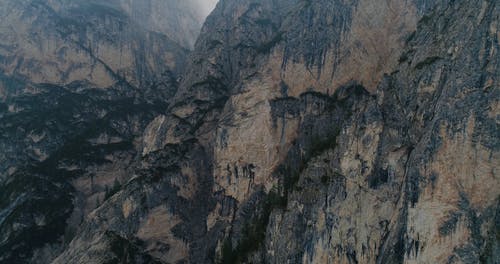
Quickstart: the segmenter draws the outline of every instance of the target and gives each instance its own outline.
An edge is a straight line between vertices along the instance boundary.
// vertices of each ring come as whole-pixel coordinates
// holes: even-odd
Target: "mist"
[[[128,0],[117,0],[121,8],[127,13],[139,24],[147,29],[164,33],[174,40],[185,47],[192,48],[204,21],[217,4],[218,0]]]
[[[196,10],[199,16],[198,18],[202,21],[207,17],[214,8],[218,1],[219,0],[189,0],[191,1],[187,1],[190,3],[193,10]]]

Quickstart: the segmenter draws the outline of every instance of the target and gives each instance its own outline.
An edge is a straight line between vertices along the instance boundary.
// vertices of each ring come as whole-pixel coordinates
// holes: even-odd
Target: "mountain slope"
[[[38,231],[41,223],[59,227],[60,219],[69,219],[65,228],[51,230],[58,234],[67,233],[62,242],[40,248],[40,244],[31,245],[35,259],[49,259],[56,263],[497,263],[499,258],[500,178],[498,174],[499,66],[499,2],[489,0],[455,1],[405,0],[346,1],[262,0],[221,0],[208,18],[186,65],[175,93],[150,108],[139,106],[127,114],[127,121],[122,121],[124,108],[108,109],[94,102],[86,107],[115,114],[106,122],[111,128],[85,136],[85,148],[74,157],[58,159],[27,173],[31,177],[45,174],[62,175],[64,181],[33,191],[50,201],[67,201],[66,194],[75,197],[72,203],[61,203],[45,222],[35,213],[30,228],[19,229],[11,207],[23,202],[23,194],[10,195],[0,214],[0,226],[15,238],[3,248],[23,246],[23,230]],[[51,197],[44,193],[56,188],[63,189]],[[21,251],[6,257],[25,259]],[[117,92],[126,91],[131,87],[118,87]],[[71,185],[65,185],[69,176],[73,181]],[[84,173],[70,176],[76,170]]]
[[[172,3],[172,9],[165,9],[164,2],[146,1],[5,1],[0,1],[0,115],[0,230],[2,234],[0,241],[0,263],[49,263],[65,249],[88,214],[98,207],[132,177],[143,131],[156,115],[163,113],[175,91],[195,34],[201,26],[202,15],[190,5]],[[142,11],[149,8],[164,20],[141,19]]]
[[[188,261],[192,263],[222,262],[361,263],[398,263],[456,261],[473,262],[488,259],[495,262],[496,232],[499,179],[495,169],[498,152],[496,130],[498,87],[498,59],[497,2],[441,1],[359,1],[347,4],[341,1],[241,1],[220,1],[203,29],[184,78],[167,114],[158,117],[147,127],[144,138],[143,159],[136,179],[88,218],[83,232],[58,259],[59,263],[81,260],[89,256],[80,248],[100,240],[107,231],[119,233],[122,238],[132,237],[161,262]],[[474,94],[471,87],[485,87]],[[476,118],[481,119],[481,127],[474,126]],[[472,117],[466,114],[474,109],[478,112]],[[467,135],[476,133],[476,139]]]
[[[125,2],[79,1],[12,1],[4,0],[0,4],[2,14],[0,64],[1,74],[36,83],[49,83],[59,85],[65,85],[75,82],[84,82],[91,86],[102,88],[108,88],[120,82],[126,82],[135,87],[146,86],[162,81],[166,73],[172,72],[177,74],[181,72],[189,46],[182,46],[193,33],[186,37],[180,32],[159,31],[164,25],[176,27],[181,14],[175,16],[176,21],[171,23],[141,20],[130,9],[145,6],[149,2],[148,8],[153,9],[151,1],[130,2],[128,7]],[[199,27],[199,22],[192,18],[191,31]],[[11,91],[1,88],[3,94],[10,92],[18,93],[27,91]],[[177,10],[157,9],[166,11],[162,15],[168,17],[168,13]]]
[[[495,29],[498,21],[498,3],[486,1],[456,1],[442,9],[438,9],[420,21],[418,30],[409,40],[397,70],[385,78],[375,97],[355,110],[337,138],[337,146],[322,153],[306,165],[289,198],[287,208],[273,213],[267,228],[266,251],[261,253],[267,261],[280,263],[288,260],[305,263],[352,263],[497,263],[498,232],[499,192],[500,179],[496,170],[498,159],[498,112],[499,85],[498,33]]]

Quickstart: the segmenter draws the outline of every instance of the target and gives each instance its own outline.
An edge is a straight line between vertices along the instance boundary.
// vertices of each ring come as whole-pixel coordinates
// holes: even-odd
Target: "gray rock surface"
[[[192,5],[173,3],[170,9],[166,9],[162,1],[18,1],[3,0],[0,4],[0,175],[0,263],[49,263],[65,249],[79,230],[79,226],[91,212],[119,190],[133,175],[136,170],[134,163],[141,147],[142,134],[149,122],[166,109],[169,100],[177,90],[178,82],[194,38],[201,26],[202,16]],[[149,262],[152,258],[134,245],[113,232],[104,232],[96,246],[105,245],[112,248],[125,247],[130,254],[117,253],[121,259],[135,259]],[[147,20],[139,17],[152,10],[156,13]],[[113,260],[112,254],[95,261],[104,262]]]
[[[30,120],[35,114],[26,111],[22,96],[0,105],[6,125],[1,128],[5,148],[24,150],[10,164],[30,164],[26,152],[38,160],[34,168],[5,170],[10,172],[0,189],[9,191],[0,198],[0,229],[8,235],[0,244],[0,262],[11,260],[63,263],[498,263],[500,210],[499,141],[499,50],[500,2],[488,0],[457,1],[403,0],[312,1],[296,0],[221,0],[206,22],[178,80],[175,70],[167,83],[156,90],[136,89],[133,83],[95,94],[76,93],[70,87],[62,88],[59,96],[79,96],[70,111],[50,110],[69,114],[44,121],[48,128],[72,131],[67,133],[24,129],[16,146],[10,142],[14,120]],[[95,121],[98,128],[69,141],[62,137],[93,126]],[[23,87],[22,82],[7,74],[1,79],[11,87]],[[28,243],[22,239],[29,235],[51,239]],[[166,95],[156,102],[151,95],[161,91]],[[36,147],[41,138],[50,139],[43,148]],[[119,104],[120,95],[135,103]],[[68,146],[72,153],[58,154]],[[153,31],[156,24],[144,21]],[[151,77],[159,73],[151,67]],[[45,105],[55,96],[47,96]],[[23,143],[28,136],[33,143]],[[32,86],[43,91],[47,87]]]
[[[0,35],[0,73],[9,77],[35,83],[49,83],[59,85],[66,85],[76,82],[83,82],[98,88],[110,88],[121,82],[125,82],[135,87],[142,87],[163,81],[167,72],[181,73],[193,36],[201,26],[200,21],[186,10],[187,6],[172,5],[172,9],[168,9],[154,1],[78,1],[55,0],[51,1],[25,0],[21,1],[3,0],[0,4],[1,20]],[[0,94],[2,99],[11,94],[26,93],[30,91],[26,88],[20,91],[12,91],[11,85],[0,85]],[[155,11],[148,20],[139,18],[149,11]],[[183,17],[188,21],[180,22]]]

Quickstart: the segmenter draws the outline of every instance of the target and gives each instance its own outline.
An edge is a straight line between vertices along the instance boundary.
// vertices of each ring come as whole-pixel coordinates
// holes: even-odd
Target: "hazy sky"
[[[212,11],[218,1],[219,0],[192,0],[189,2],[192,2],[196,9],[199,10],[199,14],[204,18]]]
[[[197,37],[200,29],[206,17],[214,8],[219,0],[113,0],[119,2],[124,10],[128,13],[141,25],[150,30],[164,33],[174,40],[186,47],[192,48]],[[80,0],[84,2],[89,0]]]

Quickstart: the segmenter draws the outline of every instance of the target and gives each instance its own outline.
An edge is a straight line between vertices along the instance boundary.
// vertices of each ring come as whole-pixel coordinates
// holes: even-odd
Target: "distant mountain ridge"
[[[86,216],[133,176],[134,160],[138,153],[143,131],[153,118],[163,113],[176,91],[190,51],[206,14],[190,1],[112,1],[60,0],[0,0],[0,201],[0,263],[48,263],[57,257],[67,246]]]
[[[116,0],[108,1],[55,0],[47,1],[36,0],[28,1],[15,1],[3,0],[0,4],[1,19],[0,34],[0,70],[4,75],[34,83],[48,83],[64,85],[74,82],[86,82],[89,87],[108,88],[119,82],[124,81],[135,87],[143,86],[163,80],[163,76],[168,72],[176,74],[182,72],[187,56],[202,25],[204,17],[196,6],[196,1],[121,1]],[[13,92],[0,86],[0,95]]]

